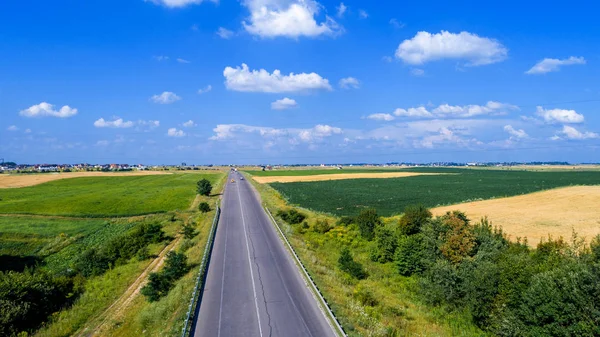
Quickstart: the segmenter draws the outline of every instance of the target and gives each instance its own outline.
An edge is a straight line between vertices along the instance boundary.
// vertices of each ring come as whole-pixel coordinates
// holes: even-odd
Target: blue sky
[[[473,161],[546,161],[599,162],[600,149],[600,24],[595,15],[599,8],[594,2],[558,7],[542,2],[505,1],[487,5],[478,1],[411,3],[400,2],[281,0],[202,1],[198,0],[8,1],[0,4],[0,158],[23,163],[63,162],[190,163],[307,163]]]

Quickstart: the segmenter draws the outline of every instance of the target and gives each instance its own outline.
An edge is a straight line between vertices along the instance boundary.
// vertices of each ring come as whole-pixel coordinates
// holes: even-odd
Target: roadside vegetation
[[[164,201],[163,209],[156,214],[118,218],[84,218],[89,215],[84,213],[78,218],[36,215],[0,216],[0,336],[62,336],[82,334],[132,336],[152,327],[145,335],[151,336],[170,335],[181,328],[194,282],[195,269],[199,262],[214,212],[201,213],[198,209],[198,203],[214,204],[218,197],[196,195],[196,182],[205,178],[218,190],[222,187],[225,174],[178,174],[147,177],[164,179],[168,182],[137,180],[144,177],[117,177],[95,178],[90,182],[78,182],[90,178],[77,178],[34,186],[47,195],[38,196],[59,209],[61,202],[52,197],[70,194],[64,189],[86,190],[88,194],[80,194],[79,205],[69,205],[75,209],[83,210],[89,204],[89,193],[99,198],[92,212],[103,212],[102,203],[109,207],[114,205],[111,200],[130,202],[129,194],[148,192],[159,200],[151,203],[133,205],[141,213],[151,213],[154,202]],[[164,285],[150,303],[139,292],[148,281],[147,271],[158,274]],[[2,189],[0,206],[19,198],[22,189]],[[174,202],[167,201],[173,190],[181,192]],[[118,179],[101,184],[97,179]],[[159,316],[149,315],[149,311],[160,312]],[[182,179],[169,179],[176,175]],[[55,183],[59,186],[47,187]]]
[[[560,187],[576,185],[600,185],[600,171],[556,172],[533,172],[529,171],[438,168],[414,168],[410,172],[439,173],[447,173],[440,175],[434,175],[379,179],[351,179],[313,182],[271,183],[270,185],[277,190],[292,204],[317,211],[340,216],[356,216],[364,208],[375,208],[380,215],[385,216],[399,215],[407,205],[420,204],[430,208],[442,205],[450,205],[462,202],[513,196]],[[326,171],[336,173],[335,169]],[[305,172],[300,170],[295,172]]]
[[[364,208],[352,216],[336,217],[306,209],[290,208],[281,195],[267,185],[255,184],[267,205],[273,210],[280,225],[350,336],[481,336],[486,335],[519,336],[595,336],[600,332],[600,236],[587,244],[574,233],[572,239],[552,238],[530,245],[525,238],[510,242],[504,233],[485,219],[469,219],[461,212],[451,212],[435,218],[424,205],[409,205],[391,212],[402,217],[382,218],[378,208]],[[290,221],[289,213],[304,215],[302,222]]]

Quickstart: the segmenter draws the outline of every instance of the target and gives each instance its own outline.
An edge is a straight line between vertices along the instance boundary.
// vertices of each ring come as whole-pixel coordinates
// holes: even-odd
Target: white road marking
[[[260,336],[263,336],[258,306],[256,290],[255,283],[251,261],[250,252],[249,248],[248,237],[242,204],[240,191],[239,184],[235,184],[237,185],[238,196],[240,207],[245,236],[246,241],[247,253],[248,260],[250,269],[253,289],[255,305]]]
[[[222,279],[221,288],[221,293],[219,311],[218,333],[218,337],[220,337],[221,333],[222,310],[223,306],[224,281],[225,279],[226,260],[227,246],[227,234],[228,224],[226,224],[225,229],[225,246],[224,250],[223,267]]]

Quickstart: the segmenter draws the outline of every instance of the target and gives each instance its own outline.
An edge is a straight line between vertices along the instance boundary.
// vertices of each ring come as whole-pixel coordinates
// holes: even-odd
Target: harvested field
[[[519,237],[527,237],[531,245],[535,246],[542,238],[547,239],[549,234],[554,238],[561,236],[567,240],[571,239],[573,229],[580,237],[584,237],[588,243],[592,237],[600,234],[600,186],[576,186],[550,190],[512,197],[459,204],[431,209],[434,215],[442,215],[448,211],[457,210],[465,212],[469,218],[475,221],[485,216],[495,225],[500,226],[513,240]]]
[[[350,173],[328,174],[315,175],[297,176],[253,176],[254,180],[260,183],[269,183],[278,182],[282,183],[299,182],[325,181],[332,180],[357,179],[365,178],[369,179],[378,178],[395,178],[408,177],[422,175],[438,175],[443,173],[432,173],[410,172],[380,172],[378,173]]]
[[[6,174],[0,175],[0,188],[17,188],[37,185],[51,181],[63,179],[83,177],[93,177],[104,176],[108,177],[123,176],[144,176],[149,175],[172,174],[164,171],[135,171],[131,172],[79,172],[57,173],[22,174]]]

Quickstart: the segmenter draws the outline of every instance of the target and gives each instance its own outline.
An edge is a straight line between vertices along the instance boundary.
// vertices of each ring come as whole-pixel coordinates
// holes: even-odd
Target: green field
[[[202,178],[206,178],[214,184],[221,176],[217,174],[190,174],[157,175],[151,176],[87,177],[58,180],[34,186],[0,190],[0,213],[9,214],[28,214],[97,217],[130,216],[171,211],[178,209],[182,210],[189,208],[196,194],[195,183]]]
[[[317,211],[338,215],[357,215],[362,208],[375,207],[381,215],[388,216],[400,214],[407,205],[420,203],[428,207],[453,204],[468,201],[489,199],[524,194],[542,190],[573,185],[600,185],[600,172],[594,171],[560,172],[546,172],[456,169],[444,168],[420,168],[409,171],[448,173],[454,174],[434,176],[418,176],[402,178],[372,179],[353,179],[316,182],[274,183],[270,185],[277,190],[292,204]]]
[[[255,176],[308,176],[313,175],[349,173],[375,173],[415,171],[411,168],[402,169],[394,168],[385,169],[379,168],[363,168],[361,169],[344,169],[340,170],[336,169],[307,169],[285,170],[262,171],[256,170],[251,170],[245,171]]]

